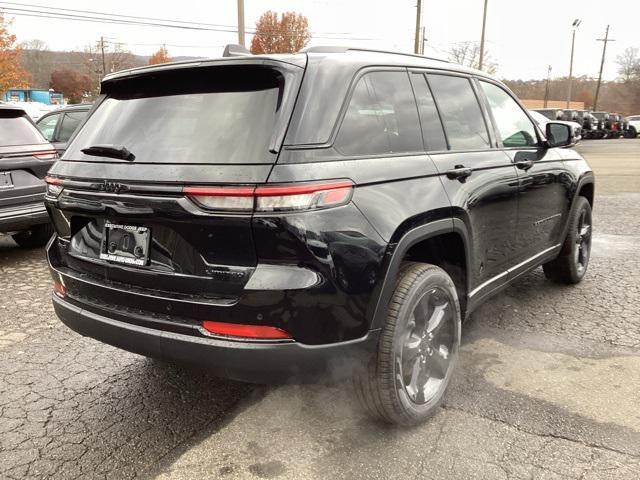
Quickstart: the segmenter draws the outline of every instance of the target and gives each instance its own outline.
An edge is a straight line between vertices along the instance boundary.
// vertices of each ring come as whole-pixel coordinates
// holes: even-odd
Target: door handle
[[[456,179],[462,182],[474,172],[471,168],[467,168],[461,165],[457,165],[454,169],[447,170],[446,174],[448,179]]]
[[[532,167],[534,162],[531,160],[520,160],[515,163],[516,167],[522,170],[528,170]]]

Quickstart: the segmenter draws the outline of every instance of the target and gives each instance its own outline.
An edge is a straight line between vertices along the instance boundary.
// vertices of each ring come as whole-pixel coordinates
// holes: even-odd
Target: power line
[[[114,41],[113,43],[118,45],[141,46],[163,46],[175,48],[222,48],[226,46],[226,44],[210,45],[193,45],[173,44],[164,42],[150,43],[136,43],[121,41]]]
[[[155,17],[147,17],[107,13],[90,10],[83,10],[63,8],[57,8],[34,4],[4,1],[0,1],[0,8],[14,15],[43,18],[83,21],[124,25],[147,26],[182,29],[200,31],[213,31],[227,33],[237,33],[238,29],[234,26],[208,23],[167,19]],[[374,38],[354,37],[345,32],[310,32],[314,37],[332,40],[380,40],[380,38]],[[289,34],[273,33],[277,35],[296,37],[300,34]],[[247,33],[256,34],[255,28],[248,28]],[[260,32],[261,35],[269,35],[269,31]],[[342,37],[338,35],[349,35]]]
[[[185,21],[161,18],[153,17],[148,17],[128,15],[95,11],[93,10],[87,10],[63,8],[59,7],[50,7],[45,5],[5,1],[0,2],[0,3],[22,7],[27,7],[44,8],[49,10],[60,11],[76,13],[81,13],[98,15],[124,18],[142,20],[180,23],[198,25],[202,25],[216,27],[221,27],[236,28],[232,25],[214,24],[201,22]]]
[[[18,15],[39,17],[69,20],[126,25],[162,27],[201,31],[215,31],[229,33],[235,32],[237,30],[226,30],[218,28],[208,27],[201,27],[182,25],[174,25],[166,23],[156,23],[152,22],[128,20],[112,18],[104,18],[85,15],[60,13],[39,10],[10,7],[3,7],[4,10],[14,15]]]

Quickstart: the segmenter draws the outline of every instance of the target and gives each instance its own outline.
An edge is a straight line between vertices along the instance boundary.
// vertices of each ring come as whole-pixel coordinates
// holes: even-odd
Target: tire
[[[560,253],[557,258],[543,265],[543,269],[546,277],[553,282],[564,284],[575,284],[580,282],[585,276],[588,266],[590,257],[592,233],[592,216],[591,207],[586,197],[578,197],[569,219],[569,229]]]
[[[53,226],[50,224],[42,224],[33,227],[29,230],[12,235],[13,240],[22,248],[36,248],[43,247],[49,240],[53,233]]]
[[[461,323],[460,308],[455,286],[449,275],[441,268],[426,263],[405,262],[401,266],[394,292],[389,305],[386,321],[381,333],[378,348],[365,371],[355,377],[354,382],[357,397],[367,412],[375,418],[388,423],[403,425],[413,425],[424,421],[437,411],[455,368],[460,343]]]

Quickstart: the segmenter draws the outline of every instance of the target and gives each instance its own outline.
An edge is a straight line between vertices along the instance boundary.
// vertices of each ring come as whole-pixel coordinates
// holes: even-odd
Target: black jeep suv
[[[140,68],[106,76],[98,103],[48,177],[47,206],[57,232],[47,248],[54,283],[53,305],[62,321],[77,332],[142,355],[204,365],[223,377],[258,382],[305,380],[321,375],[353,375],[360,398],[372,414],[392,422],[410,425],[432,414],[450,380],[460,342],[461,322],[485,299],[540,264],[551,281],[575,283],[583,279],[589,260],[594,179],[588,164],[570,146],[573,140],[568,125],[550,122],[543,133],[503,84],[481,72],[418,56],[326,47],[289,55],[235,57]]]
[[[53,232],[43,201],[46,187],[44,177],[58,156],[52,146],[40,133],[25,111],[18,107],[2,104],[0,108],[0,234],[11,234],[13,238],[20,246],[29,248],[40,247],[46,244]]]

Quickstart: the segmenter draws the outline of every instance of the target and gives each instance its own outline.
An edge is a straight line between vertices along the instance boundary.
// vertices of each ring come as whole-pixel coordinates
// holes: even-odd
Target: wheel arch
[[[578,198],[582,197],[586,198],[592,208],[594,204],[595,184],[593,173],[589,171],[582,176],[577,182],[574,192],[573,198],[571,200],[569,208],[569,215],[573,212]],[[569,223],[567,219],[561,233],[560,242],[564,241],[569,229]]]
[[[395,288],[397,276],[402,261],[408,258],[439,266],[445,270],[453,279],[458,291],[461,309],[464,315],[469,288],[470,240],[467,228],[463,221],[457,218],[449,218],[431,222],[408,231],[401,237],[397,243],[390,244],[386,256],[383,280],[379,292],[375,297],[371,323],[371,329],[380,329],[384,324],[387,307]]]
[[[594,186],[593,178],[589,177],[579,184],[577,196],[581,196],[586,198],[593,209],[594,202],[595,184]]]

